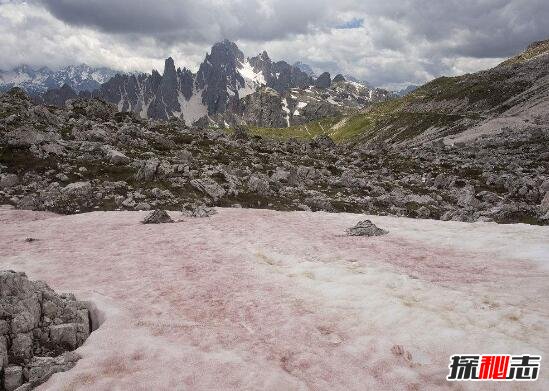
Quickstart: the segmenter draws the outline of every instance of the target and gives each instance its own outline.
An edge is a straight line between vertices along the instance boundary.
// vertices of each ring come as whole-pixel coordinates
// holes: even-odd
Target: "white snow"
[[[144,102],[144,98],[142,96],[141,98],[141,106],[140,117],[143,118],[148,118],[148,109],[152,100],[152,99],[147,102]]]
[[[187,126],[191,126],[194,122],[208,114],[207,106],[203,104],[202,99],[202,90],[194,90],[192,95],[188,101],[179,90],[178,95],[178,101],[181,108],[181,112],[174,112],[173,115],[177,117],[182,117],[184,121]]]
[[[170,212],[179,223],[150,226],[139,224],[147,212],[99,212],[66,216],[40,212],[0,209],[0,268],[26,272],[31,279],[42,279],[59,292],[74,292],[79,299],[91,301],[103,323],[77,352],[83,357],[72,370],[54,375],[40,390],[170,390],[344,390],[481,389],[549,390],[549,374],[543,362],[549,354],[549,271],[549,227],[448,222],[362,215],[234,209],[218,209],[218,214],[208,219],[183,218],[178,212]],[[536,383],[448,384],[445,379],[450,355],[457,353],[542,354],[540,378]],[[344,229],[367,217],[390,234],[373,238],[344,236]],[[398,344],[411,356],[393,354]],[[39,239],[31,243],[25,241],[26,236]]]
[[[297,108],[302,109],[300,108],[304,108],[309,104],[306,102],[298,102],[297,104]]]
[[[283,97],[282,102],[282,110],[286,113],[285,120],[286,118],[287,127],[290,127],[290,117],[289,115],[290,111],[288,105],[287,99]]]
[[[238,93],[240,98],[242,98],[253,93],[261,86],[266,84],[265,78],[262,71],[256,72],[251,65],[247,59],[239,66],[238,71],[244,80],[244,85],[239,88]]]

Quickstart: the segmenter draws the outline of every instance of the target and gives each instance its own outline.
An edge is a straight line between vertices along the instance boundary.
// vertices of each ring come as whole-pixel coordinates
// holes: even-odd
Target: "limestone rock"
[[[41,281],[29,281],[25,274],[12,271],[0,271],[0,384],[4,389],[12,391],[18,389],[25,390],[36,386],[48,379],[51,374],[71,368],[79,357],[68,350],[74,350],[83,344],[90,332],[89,315],[84,303],[79,302],[70,294],[57,294]]]
[[[211,197],[214,201],[224,196],[226,192],[216,181],[210,178],[205,178],[201,179],[195,179],[190,182],[192,186],[203,193],[204,193]]]
[[[19,366],[12,365],[5,368],[4,371],[4,375],[3,386],[6,391],[13,391],[23,384],[23,367]]]
[[[217,213],[215,209],[206,207],[204,204],[193,203],[184,205],[182,212],[185,216],[199,218],[209,217]]]
[[[144,220],[143,219],[143,224],[154,224],[169,223],[173,223],[173,221],[169,215],[165,210],[156,209],[146,216]]]
[[[347,234],[350,236],[379,236],[384,235],[389,232],[378,227],[373,223],[369,220],[363,220],[356,224],[354,227],[347,229]]]

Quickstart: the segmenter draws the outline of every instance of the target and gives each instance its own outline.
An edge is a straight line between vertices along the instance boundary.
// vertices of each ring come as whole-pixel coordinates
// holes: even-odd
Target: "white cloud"
[[[335,2],[324,0],[243,0],[233,1],[211,0],[146,0],[137,2],[128,0],[58,0],[0,1],[0,49],[4,55],[0,58],[0,68],[7,68],[21,63],[54,66],[83,62],[126,70],[149,71],[152,67],[162,69],[163,59],[171,55],[179,66],[186,66],[195,70],[213,43],[226,38],[236,41],[246,55],[254,55],[266,49],[274,60],[305,61],[318,70],[347,73],[382,86],[399,86],[409,83],[420,83],[444,74],[452,75],[474,71],[494,65],[501,59],[517,52],[532,41],[549,38],[549,3],[545,0],[451,0],[435,2],[426,0],[342,0]]]

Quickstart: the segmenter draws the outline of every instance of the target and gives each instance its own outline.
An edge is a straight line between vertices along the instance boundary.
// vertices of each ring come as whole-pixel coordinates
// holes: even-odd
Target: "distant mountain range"
[[[316,78],[309,67],[301,63],[291,65],[284,61],[272,61],[266,51],[247,59],[234,42],[227,40],[214,44],[195,74],[186,68],[177,68],[172,58],[166,59],[162,75],[154,70],[149,74],[117,74],[90,93],[82,90],[78,95],[98,97],[116,105],[119,111],[133,111],[143,118],[164,119],[174,117],[184,120],[189,126],[201,120],[203,125],[226,127],[241,124],[263,127],[286,127],[320,118],[341,114],[362,108],[371,102],[385,100],[393,96],[389,91],[371,88],[359,82],[349,81],[340,74],[333,79],[327,71]],[[78,92],[67,86],[50,90],[41,96],[45,103],[61,105],[68,99],[76,97]]]
[[[41,94],[46,92],[49,89],[59,88],[66,84],[77,93],[81,91],[92,91],[97,89],[104,83],[114,76],[117,72],[111,69],[103,67],[97,68],[89,66],[85,64],[79,65],[71,65],[58,70],[53,71],[47,67],[33,68],[27,65],[22,65],[7,71],[0,70],[0,91],[6,91],[14,87],[19,87],[23,89],[31,95]]]
[[[382,101],[395,96],[388,91],[374,88],[348,76],[337,75],[333,78],[327,71],[316,77],[310,66],[299,62],[292,65],[284,61],[273,61],[265,51],[254,57],[246,58],[235,43],[227,40],[214,44],[196,73],[184,68],[176,68],[173,58],[166,59],[162,75],[154,69],[151,73],[119,73],[107,68],[94,68],[84,65],[67,67],[54,72],[46,68],[34,70],[26,65],[1,74],[0,88],[7,89],[16,86],[23,88],[38,102],[59,106],[63,106],[67,100],[79,97],[97,97],[116,105],[119,111],[131,111],[143,118],[159,119],[180,118],[189,126],[200,120],[202,125],[228,127],[240,124],[262,127],[286,127],[329,116],[344,114],[361,109],[373,102]]]

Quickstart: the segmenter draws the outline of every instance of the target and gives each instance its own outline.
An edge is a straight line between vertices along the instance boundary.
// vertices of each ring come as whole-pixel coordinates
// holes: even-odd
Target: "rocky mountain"
[[[215,127],[230,127],[241,124],[266,127],[285,127],[329,116],[338,115],[362,108],[371,102],[388,99],[392,96],[385,90],[371,89],[360,83],[348,81],[340,75],[332,80],[330,73],[324,73],[317,78],[312,77],[297,66],[281,61],[272,61],[266,51],[247,59],[235,43],[226,40],[215,44],[205,58],[196,74],[185,68],[176,68],[172,58],[166,59],[163,73],[116,75],[91,94],[116,105],[119,111],[133,111],[143,118],[166,119],[174,117],[182,119],[190,126],[200,120],[200,124]],[[74,96],[68,90],[54,89],[43,95],[43,102],[56,105],[65,104],[62,98]],[[84,92],[80,92],[81,98],[89,95]]]
[[[508,132],[543,131],[549,127],[549,40],[533,43],[523,52],[491,69],[463,76],[438,78],[397,99],[391,99],[369,105],[357,112],[328,119],[306,122],[285,133],[285,137],[305,137],[309,135],[326,134],[338,141],[365,143],[383,142],[415,147],[427,143],[442,142],[450,144],[467,142],[486,135],[495,135]],[[257,132],[262,135],[278,137],[281,133],[277,128],[268,129],[264,128]]]
[[[208,115],[213,115],[227,111],[238,111],[239,100],[257,91],[259,87],[266,86],[282,93],[293,87],[306,87],[314,82],[309,76],[283,61],[273,62],[265,52],[251,58],[246,58],[236,45],[232,42],[226,40],[215,44],[205,58],[196,74],[185,68],[176,68],[172,57],[166,60],[162,75],[155,71],[150,74],[118,75],[102,85],[93,95],[102,98],[111,103],[115,103],[120,111],[132,111],[137,113],[143,118],[166,119],[172,117],[181,118],[189,125]]]
[[[328,118],[338,117],[350,113],[355,113],[373,102],[378,102],[393,99],[394,95],[385,90],[379,89],[371,89],[359,83],[347,81],[342,75],[338,75],[332,80],[329,73],[324,73],[315,80],[315,84],[304,88],[291,88],[288,92],[281,93],[269,87],[264,87],[241,100],[236,110],[222,113],[215,116],[210,116],[208,126],[212,127],[231,127],[242,124],[254,127],[267,128],[281,128],[288,128],[306,124],[312,121]]]
[[[77,93],[81,91],[92,91],[98,88],[116,74],[117,72],[111,69],[103,67],[97,68],[86,65],[87,64],[76,65],[72,65],[54,71],[46,67],[35,69],[27,65],[23,65],[7,71],[0,70],[0,91],[6,91],[14,87],[20,87],[28,93],[34,95],[45,93],[49,89],[54,89],[59,88],[66,84]]]

